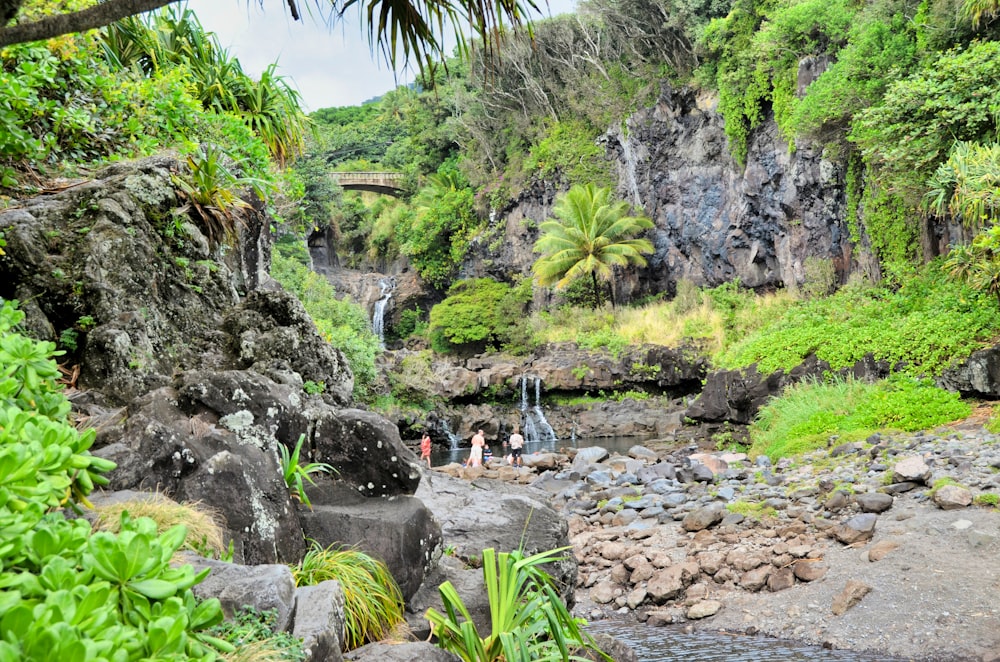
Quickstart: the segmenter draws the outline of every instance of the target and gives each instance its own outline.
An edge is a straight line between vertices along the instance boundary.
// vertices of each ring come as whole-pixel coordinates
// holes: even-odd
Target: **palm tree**
[[[556,284],[556,288],[563,288],[578,277],[590,274],[596,308],[602,303],[597,280],[611,281],[614,267],[630,265],[645,266],[647,262],[643,255],[654,252],[653,244],[647,239],[635,237],[640,231],[654,227],[652,221],[643,216],[626,216],[630,209],[627,202],[611,200],[611,190],[590,185],[575,186],[558,198],[553,209],[554,219],[550,219],[540,225],[541,236],[535,244],[534,251],[542,254],[532,268],[538,283],[542,285]]]

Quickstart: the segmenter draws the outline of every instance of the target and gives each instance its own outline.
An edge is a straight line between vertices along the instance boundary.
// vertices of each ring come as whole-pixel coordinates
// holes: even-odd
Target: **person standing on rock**
[[[431,451],[432,447],[430,435],[425,431],[421,440],[420,448],[422,460],[426,459],[428,469],[431,469]]]
[[[483,430],[481,428],[472,438],[471,442],[472,448],[470,453],[469,464],[470,467],[477,467],[482,465],[482,459],[483,448],[485,445],[485,439]]]
[[[511,452],[511,464],[516,467],[520,467],[522,464],[522,450],[524,442],[523,436],[519,434],[519,429],[515,426],[508,442]]]

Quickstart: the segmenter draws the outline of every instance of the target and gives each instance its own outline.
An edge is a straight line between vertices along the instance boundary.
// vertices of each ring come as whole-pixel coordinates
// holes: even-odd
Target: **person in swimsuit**
[[[483,448],[485,445],[485,439],[483,430],[480,429],[472,438],[471,442],[472,446],[469,459],[469,467],[477,467],[482,465]]]
[[[518,428],[515,425],[513,432],[510,436],[508,443],[511,451],[511,462],[514,466],[519,467],[522,465],[522,450],[524,442],[523,436],[519,434]]]
[[[421,440],[420,448],[422,460],[426,459],[426,462],[429,469],[431,468],[431,458],[430,458],[432,446],[430,435],[425,432]]]

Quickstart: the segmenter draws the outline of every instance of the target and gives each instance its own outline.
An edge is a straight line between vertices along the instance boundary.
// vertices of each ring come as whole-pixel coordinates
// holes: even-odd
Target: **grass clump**
[[[384,563],[356,549],[331,546],[325,549],[313,540],[311,548],[299,564],[291,567],[297,586],[318,584],[327,580],[335,580],[339,582],[345,598],[345,634],[343,644],[344,650],[351,650],[369,642],[384,639],[403,618],[403,599],[399,587]]]
[[[934,481],[930,489],[927,493],[928,497],[932,497],[942,488],[950,485],[960,487],[967,490],[968,488],[952,478],[945,476]]]
[[[754,501],[756,502],[739,500],[730,503],[726,505],[726,509],[730,512],[742,515],[748,519],[759,521],[763,519],[776,517],[777,513],[776,509],[770,506],[766,506],[764,502]]]
[[[764,454],[772,458],[789,457],[826,447],[831,435],[838,435],[840,442],[860,440],[879,430],[915,431],[934,427],[969,415],[971,407],[960,400],[960,395],[934,387],[929,381],[897,376],[874,384],[869,384],[855,380],[809,381],[795,385],[760,410],[750,430],[752,445],[749,452],[752,457]]]
[[[974,503],[981,506],[997,508],[1000,503],[1000,497],[997,493],[985,492],[975,496]]]
[[[220,523],[221,514],[200,502],[178,503],[160,494],[150,494],[145,497],[141,497],[94,507],[93,529],[115,533],[120,532],[123,513],[127,512],[132,519],[145,518],[151,519],[156,523],[158,532],[163,533],[177,525],[184,525],[188,533],[181,549],[186,549],[207,557],[222,558],[228,554],[224,538],[224,528]]]

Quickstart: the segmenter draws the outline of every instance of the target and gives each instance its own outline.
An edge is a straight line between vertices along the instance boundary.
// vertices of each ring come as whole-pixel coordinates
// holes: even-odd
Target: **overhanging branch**
[[[106,26],[121,19],[165,6],[179,0],[107,0],[84,10],[54,15],[37,21],[0,28],[0,47],[52,38],[66,34],[81,32]]]

